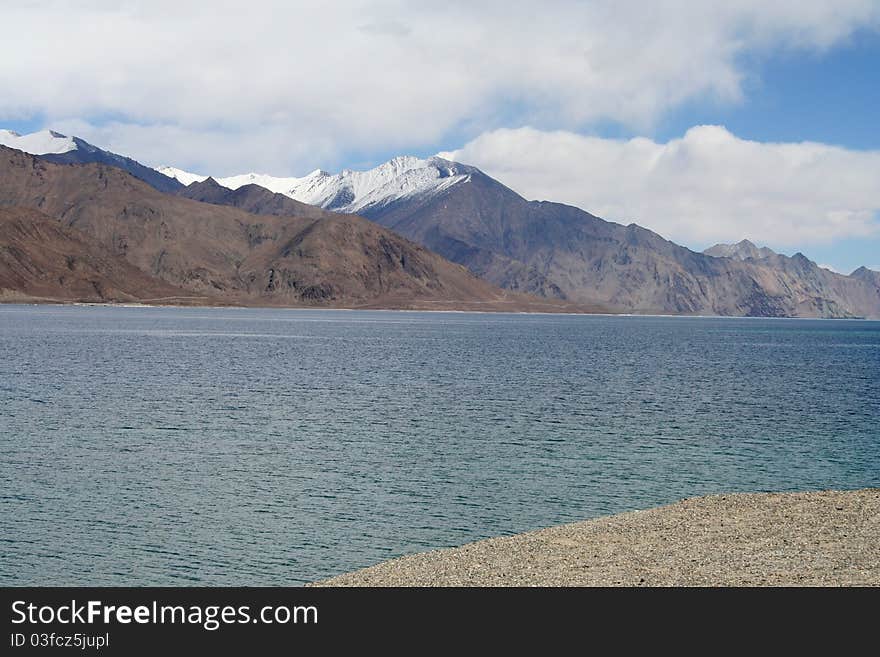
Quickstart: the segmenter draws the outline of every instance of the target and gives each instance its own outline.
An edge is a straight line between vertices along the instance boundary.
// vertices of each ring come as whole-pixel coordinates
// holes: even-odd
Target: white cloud
[[[707,0],[703,2],[612,0],[588,2],[470,2],[416,3],[390,0],[334,2],[126,2],[31,2],[3,8],[3,37],[0,41],[0,120],[45,116],[47,125],[59,127],[77,121],[86,138],[107,132],[122,151],[154,164],[176,158],[175,164],[223,173],[254,169],[296,174],[345,154],[425,148],[455,134],[475,135],[496,127],[530,124],[578,131],[596,121],[613,120],[644,132],[668,111],[686,101],[709,98],[731,103],[742,99],[743,59],[781,48],[817,50],[839,43],[858,29],[880,26],[880,4],[871,0]]]
[[[606,219],[643,225],[673,240],[694,246],[745,239],[780,247],[832,241],[837,238],[880,236],[880,151],[854,151],[817,143],[761,143],[740,139],[720,126],[700,126],[689,129],[683,137],[662,144],[644,138],[617,140],[588,137],[564,131],[545,132],[529,128],[503,129],[487,133],[446,156],[477,166],[530,199],[557,201],[576,205]]]
[[[827,264],[819,264],[818,267],[823,268],[835,273],[843,273],[831,265]]]

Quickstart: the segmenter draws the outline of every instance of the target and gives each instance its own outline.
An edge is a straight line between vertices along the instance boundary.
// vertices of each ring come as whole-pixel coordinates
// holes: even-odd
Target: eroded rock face
[[[187,292],[138,269],[95,240],[74,228],[66,226],[38,211],[25,208],[0,208],[0,289],[2,298],[14,299],[16,294],[23,297],[92,302],[121,302],[189,296]]]

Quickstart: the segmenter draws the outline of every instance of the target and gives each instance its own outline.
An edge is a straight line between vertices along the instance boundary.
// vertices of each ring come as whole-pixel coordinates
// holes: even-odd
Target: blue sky
[[[747,63],[746,97],[739,103],[694,102],[676,110],[663,120],[653,136],[662,141],[679,136],[691,126],[702,124],[721,124],[739,137],[764,142],[786,142],[815,141],[857,150],[880,150],[880,33],[863,31],[837,47],[821,53],[779,52]],[[812,259],[847,274],[862,264],[880,269],[880,236],[869,239],[841,239],[828,243],[812,243],[780,247],[790,254],[799,249]]]
[[[707,123],[724,125],[736,135],[751,140],[784,142],[815,141],[860,150],[880,150],[880,130],[878,124],[878,109],[880,105],[880,33],[863,31],[826,52],[778,51],[746,62],[745,98],[739,103],[722,103],[700,102],[690,103],[672,113],[661,122],[655,136],[664,140],[681,134],[690,126]]]
[[[614,221],[639,223],[694,249],[746,237],[786,253],[799,252],[846,273],[860,265],[880,266],[880,135],[876,117],[880,99],[880,4],[875,0],[808,0],[757,3],[752,0],[637,1],[544,2],[539,13],[527,2],[446,3],[436,6],[374,0],[322,4],[261,1],[246,7],[220,0],[208,14],[198,7],[163,1],[126,5],[98,0],[54,5],[39,3],[5,9],[5,19],[19,27],[0,41],[0,126],[24,133],[50,127],[155,166],[165,164],[216,176],[253,172],[300,176],[314,169],[367,168],[402,153],[426,156],[443,150],[480,167],[525,196],[571,203]]]

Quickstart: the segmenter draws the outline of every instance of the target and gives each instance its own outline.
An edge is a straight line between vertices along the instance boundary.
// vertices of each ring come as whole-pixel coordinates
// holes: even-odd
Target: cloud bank
[[[697,126],[680,138],[661,144],[645,138],[618,140],[588,137],[565,131],[546,132],[530,128],[496,130],[483,135],[456,151],[443,155],[479,167],[531,200],[551,200],[576,205],[606,219],[645,226],[670,239],[696,246],[747,239],[776,247],[796,246],[844,238],[880,236],[880,151],[854,151],[818,143],[762,143],[740,139],[721,126]]]
[[[858,30],[880,26],[880,5],[870,0],[706,0],[698,3],[682,0],[598,0],[591,2],[468,2],[418,3],[394,1],[208,3],[71,1],[27,2],[3,9],[4,32],[0,44],[0,121],[45,118],[45,124],[102,143],[154,165],[166,163],[224,174],[253,170],[299,175],[318,165],[332,167],[339,158],[429,148],[449,139],[460,142],[495,128],[525,125],[577,131],[601,121],[614,121],[644,133],[668,111],[693,100],[741,101],[745,70],[743,60],[781,49],[816,51],[838,44]]]

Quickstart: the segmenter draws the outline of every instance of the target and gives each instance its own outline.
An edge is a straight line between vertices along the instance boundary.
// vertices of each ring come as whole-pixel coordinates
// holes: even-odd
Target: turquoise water
[[[0,306],[0,585],[290,585],[336,574],[401,554],[654,505],[705,493],[880,486],[880,322],[281,310]]]

